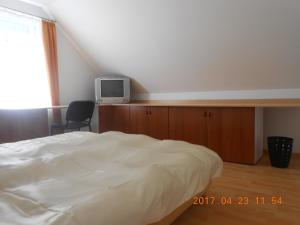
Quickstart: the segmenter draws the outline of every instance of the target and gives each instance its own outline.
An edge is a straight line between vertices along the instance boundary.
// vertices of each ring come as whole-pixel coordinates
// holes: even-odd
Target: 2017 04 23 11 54
[[[197,206],[206,205],[220,205],[224,206],[235,205],[245,206],[251,204],[262,205],[267,204],[278,205],[282,205],[283,201],[281,196],[255,196],[257,197],[249,196],[195,196],[193,200],[194,200],[194,205],[199,205]]]

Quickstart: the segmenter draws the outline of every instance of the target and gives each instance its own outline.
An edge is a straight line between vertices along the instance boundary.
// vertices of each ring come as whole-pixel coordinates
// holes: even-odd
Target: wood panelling
[[[47,109],[29,109],[27,110],[0,110],[0,143],[14,142],[17,141],[35,138],[47,136],[49,131],[48,130],[48,116]]]

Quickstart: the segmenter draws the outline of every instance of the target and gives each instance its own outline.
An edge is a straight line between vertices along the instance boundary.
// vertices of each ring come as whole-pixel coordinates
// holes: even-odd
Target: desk
[[[265,107],[300,107],[300,99],[225,99],[223,100],[137,100],[133,101],[128,104],[111,104],[114,105],[122,105],[143,106],[170,106],[203,107]]]
[[[47,107],[45,108],[49,110],[50,108],[50,110],[53,109],[63,109],[68,108],[68,105],[63,105],[59,106],[53,106]]]

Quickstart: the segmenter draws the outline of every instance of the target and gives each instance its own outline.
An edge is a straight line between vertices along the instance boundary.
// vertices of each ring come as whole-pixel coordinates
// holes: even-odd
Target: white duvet
[[[143,135],[130,135],[117,132],[110,132],[99,134],[84,132],[74,132],[66,134],[20,142],[0,145],[0,225],[7,225],[146,225],[160,220],[186,201],[205,188],[212,178],[220,174],[222,167],[222,160],[213,152],[203,147],[178,141],[159,141]]]

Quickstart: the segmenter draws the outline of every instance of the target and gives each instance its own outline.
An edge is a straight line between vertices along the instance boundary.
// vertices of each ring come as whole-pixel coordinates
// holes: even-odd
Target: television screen
[[[122,80],[102,80],[101,83],[101,97],[124,97],[124,81]]]

